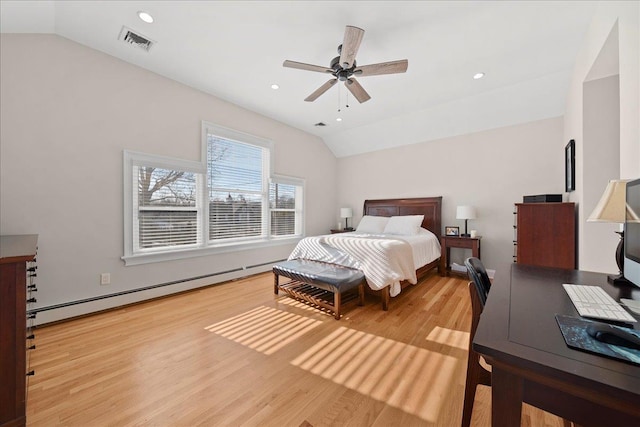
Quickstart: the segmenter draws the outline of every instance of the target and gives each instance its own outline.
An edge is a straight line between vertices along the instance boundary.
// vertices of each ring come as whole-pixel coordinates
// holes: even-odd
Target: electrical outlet
[[[100,285],[109,285],[110,283],[110,273],[102,273],[100,276]]]

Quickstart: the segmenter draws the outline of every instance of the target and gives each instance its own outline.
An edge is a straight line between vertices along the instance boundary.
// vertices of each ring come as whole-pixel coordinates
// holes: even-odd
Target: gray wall
[[[584,38],[584,43],[577,56],[570,83],[564,120],[564,140],[576,139],[576,167],[577,175],[575,192],[570,193],[570,200],[579,204],[579,225],[580,235],[579,268],[592,271],[617,272],[614,254],[619,238],[613,231],[618,226],[611,224],[589,224],[585,221],[592,211],[592,200],[602,194],[609,179],[634,179],[640,177],[640,2],[611,1],[598,3],[592,23]],[[618,78],[618,141],[597,140],[601,132],[590,123],[596,113],[598,101],[610,105],[615,104],[616,90],[611,87],[613,80],[596,82],[598,78],[614,76]],[[607,138],[615,139],[615,125],[615,111],[603,111],[609,124]],[[600,151],[611,150],[601,159],[597,158]],[[617,153],[619,158],[612,161],[610,156]],[[597,178],[597,184],[591,177],[592,172]]]
[[[522,202],[523,195],[564,193],[564,151],[562,145],[562,118],[554,118],[530,123],[412,145],[338,159],[338,199],[341,205],[354,207],[355,225],[361,216],[364,199],[382,198],[443,196],[442,220],[443,226],[454,225],[464,229],[464,221],[455,219],[457,205],[474,205],[477,209],[478,219],[469,221],[469,229],[476,229],[481,236],[482,258],[488,269],[509,269],[513,253],[513,203]],[[461,262],[469,253],[454,249],[451,256],[454,261]]]
[[[335,157],[320,139],[55,35],[2,35],[0,39],[1,126],[0,229],[1,234],[39,234],[38,307],[42,307],[265,263],[286,258],[293,248],[293,244],[167,262],[125,267],[123,261],[123,177],[122,153],[125,149],[195,161],[199,160],[201,149],[201,121],[206,121],[272,140],[275,146],[274,173],[306,179],[306,234],[320,234],[334,226],[336,198],[332,189],[337,187]],[[268,266],[130,295],[43,313],[36,320],[42,323],[270,269]],[[111,272],[111,286],[99,286],[99,274]]]
[[[582,157],[582,173],[579,178],[583,181],[582,204],[584,215],[588,218],[603,194],[609,180],[620,176],[620,151],[619,76],[614,76],[585,82],[583,89],[584,141],[579,147],[583,150]],[[580,242],[580,269],[613,273],[619,272],[614,257],[619,238],[613,233],[619,229],[619,224],[607,223],[592,223],[584,221]]]

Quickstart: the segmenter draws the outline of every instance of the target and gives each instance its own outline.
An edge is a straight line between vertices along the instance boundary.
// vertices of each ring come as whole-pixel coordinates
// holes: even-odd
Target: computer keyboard
[[[626,310],[601,288],[597,286],[567,284],[563,284],[564,288],[580,316],[611,321],[626,322],[636,322],[635,318],[629,314]]]

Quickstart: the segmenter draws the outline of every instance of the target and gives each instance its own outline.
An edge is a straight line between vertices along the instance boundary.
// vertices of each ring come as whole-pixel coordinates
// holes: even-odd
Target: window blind
[[[272,142],[261,138],[202,121],[202,161],[192,161],[125,150],[123,154],[124,164],[124,260],[127,265],[132,265],[224,252],[238,248],[252,248],[270,245],[272,239],[285,240],[303,236],[303,179],[271,174]]]
[[[194,245],[198,243],[198,213],[196,200],[197,196],[197,181],[194,173],[152,167],[138,166],[133,168],[135,184],[137,188],[136,221],[138,236],[138,249],[156,249],[178,247],[188,245]]]
[[[296,234],[296,185],[273,182],[270,184],[269,197],[269,201],[271,225],[271,235],[278,236],[292,235]]]
[[[268,151],[262,147],[243,143],[212,135],[208,135],[207,156],[207,167],[209,218],[209,239],[214,242],[227,239],[238,239],[265,236],[263,212],[265,200],[265,161],[268,157]]]

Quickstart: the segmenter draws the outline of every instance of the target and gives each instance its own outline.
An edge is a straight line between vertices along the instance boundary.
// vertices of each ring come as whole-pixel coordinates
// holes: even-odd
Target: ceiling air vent
[[[314,126],[322,127],[327,126],[326,124],[322,122],[317,122],[319,123],[314,124]]]
[[[136,46],[148,52],[155,43],[155,42],[145,36],[130,29],[125,26],[123,26],[119,36],[119,40],[122,40],[127,43],[131,45]]]

